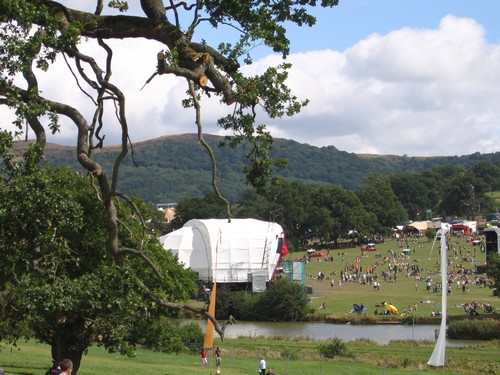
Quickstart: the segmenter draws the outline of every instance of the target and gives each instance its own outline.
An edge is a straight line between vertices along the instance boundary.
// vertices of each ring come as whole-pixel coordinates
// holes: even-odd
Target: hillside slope
[[[134,162],[130,154],[125,160],[120,173],[120,190],[129,195],[137,195],[150,202],[175,202],[187,197],[201,196],[211,190],[211,167],[210,160],[205,150],[198,142],[195,133],[163,137],[133,144]],[[348,189],[355,189],[360,186],[363,176],[371,172],[383,174],[421,172],[436,166],[458,164],[469,167],[482,160],[495,163],[500,162],[500,152],[489,154],[476,153],[471,155],[444,157],[415,157],[388,155],[359,155],[342,151],[333,146],[319,148],[290,140],[276,139],[271,153],[272,157],[283,157],[288,159],[288,167],[275,173],[289,180],[318,184],[336,184]],[[206,135],[206,139],[214,149],[218,162],[218,174],[221,191],[232,201],[236,200],[241,192],[245,189],[244,177],[241,172],[245,161],[246,146],[233,150],[227,147],[219,148],[218,144],[223,138],[218,136]],[[51,165],[68,165],[78,171],[83,170],[76,161],[74,148],[52,144],[48,144],[46,150],[47,159]],[[117,146],[110,146],[96,152],[96,157],[105,167],[110,168],[113,160],[119,150]],[[18,142],[15,147],[20,154],[27,145],[23,142]]]

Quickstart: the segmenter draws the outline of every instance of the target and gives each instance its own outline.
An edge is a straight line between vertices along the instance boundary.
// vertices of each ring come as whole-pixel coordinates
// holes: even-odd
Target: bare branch
[[[216,174],[217,172],[217,165],[215,155],[212,149],[208,143],[204,140],[201,119],[201,106],[196,93],[193,82],[190,79],[188,82],[189,87],[189,91],[194,103],[194,107],[196,111],[196,118],[195,122],[197,126],[198,132],[198,140],[201,145],[206,149],[211,159],[212,165],[212,184],[213,190],[218,199],[222,201],[225,204],[227,217],[230,223],[232,215],[229,202],[220,192],[218,187]]]

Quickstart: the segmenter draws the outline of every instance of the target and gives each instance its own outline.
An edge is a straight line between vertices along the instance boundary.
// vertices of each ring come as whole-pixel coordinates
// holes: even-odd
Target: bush
[[[203,345],[204,339],[204,334],[200,326],[196,323],[191,323],[184,325],[179,328],[179,335],[182,342],[189,353],[194,354],[199,353],[200,349]]]
[[[324,343],[319,345],[318,349],[320,354],[326,358],[341,357],[347,357],[350,355],[347,350],[346,343],[341,339],[336,337]]]
[[[448,337],[451,339],[466,339],[489,340],[497,339],[500,335],[500,321],[492,319],[481,319],[483,320],[475,319],[465,319],[467,320],[453,321],[449,323],[448,330]]]
[[[242,291],[232,292],[229,287],[223,285],[217,286],[216,310],[216,319],[226,319],[230,316],[232,316],[236,319],[242,319],[241,313],[242,307],[246,298],[246,292]]]
[[[232,315],[237,319],[259,321],[304,321],[309,308],[307,294],[303,286],[284,279],[279,279],[271,284],[265,292],[258,294],[251,294],[244,292],[232,292],[228,289],[221,289],[221,292],[217,291],[217,318],[222,319]]]
[[[271,284],[267,290],[259,296],[258,300],[255,306],[261,314],[265,314],[268,318],[279,321],[301,321],[305,319],[308,306],[308,299],[307,294],[303,286],[292,282],[286,279],[279,279]]]
[[[191,353],[198,353],[200,349],[203,345],[204,337],[202,330],[197,323],[191,323],[180,326],[174,324],[165,317],[161,317],[154,321],[148,329],[143,332],[144,336],[143,346],[155,351],[171,353],[171,352],[178,353],[183,351],[187,351]]]
[[[433,241],[436,235],[436,229],[428,228],[425,233],[425,235],[429,241]]]

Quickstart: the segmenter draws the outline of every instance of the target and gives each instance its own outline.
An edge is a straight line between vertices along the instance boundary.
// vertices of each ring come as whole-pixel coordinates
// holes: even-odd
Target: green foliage
[[[450,179],[449,183],[444,190],[443,199],[439,206],[441,211],[449,215],[464,216],[473,221],[480,212],[492,212],[493,203],[491,199],[485,195],[489,188],[488,184],[476,177],[472,171],[464,171]]]
[[[67,352],[79,352],[93,344],[102,345],[109,351],[133,356],[136,342],[141,342],[149,325],[166,314],[165,310],[151,304],[144,299],[140,284],[173,301],[186,300],[195,291],[194,274],[184,270],[174,259],[172,255],[161,248],[156,237],[149,234],[142,242],[144,253],[157,265],[159,272],[155,271],[136,258],[131,257],[121,268],[117,267],[106,246],[107,240],[103,206],[98,202],[89,181],[66,168],[39,168],[32,166],[27,173],[22,169],[16,169],[10,180],[1,185],[0,204],[0,261],[3,265],[0,274],[2,293],[4,300],[1,322],[3,337],[14,341],[24,334],[50,345],[62,345]],[[123,246],[136,246],[144,229],[137,217],[127,205],[118,205],[118,215],[123,225],[119,230],[123,232],[122,238]],[[174,350],[176,342],[169,345],[161,343],[162,350]],[[136,201],[137,206],[142,208],[146,218],[148,211],[143,203]]]
[[[425,233],[426,238],[430,241],[434,240],[434,239],[436,235],[436,229],[428,228]]]
[[[203,346],[204,336],[205,336],[202,330],[198,324],[194,323],[189,323],[184,325],[179,328],[179,332],[182,342],[187,349],[189,353],[195,354],[199,354],[199,349]]]
[[[435,209],[442,198],[446,182],[457,170],[445,172],[441,166],[449,164],[463,165],[467,169],[473,168],[478,161],[477,156],[417,158],[399,157],[388,158],[384,156],[365,158],[339,150],[333,146],[319,148],[289,140],[275,139],[269,154],[273,159],[286,158],[288,162],[285,169],[277,169],[275,175],[289,182],[300,182],[304,185],[337,185],[348,190],[356,190],[361,186],[363,177],[372,172],[388,177],[395,194],[409,213],[410,219],[416,220],[418,211],[422,220],[425,209],[430,208],[439,216],[439,211]],[[195,134],[159,140],[153,140],[135,145],[134,152],[135,166],[129,156],[124,160],[120,175],[120,186],[122,191],[131,196],[139,196],[146,201],[155,203],[178,202],[185,198],[202,197],[210,191],[211,167],[205,151],[197,142]],[[218,163],[219,186],[223,192],[234,204],[245,190],[245,179],[241,174],[250,145],[245,142],[235,149],[228,147],[217,147],[222,137],[208,135],[204,137],[214,150]],[[44,154],[51,165],[68,165],[78,172],[83,168],[74,159],[74,150],[63,147],[47,147]],[[117,154],[116,150],[104,148],[95,158],[106,168],[110,168]],[[494,167],[500,165],[500,152],[493,154],[482,154],[480,161]],[[494,185],[494,181],[489,181],[489,185]]]
[[[305,319],[308,306],[308,298],[303,286],[289,281],[285,279],[280,279],[269,285],[265,292],[257,294],[250,294],[244,291],[233,292],[228,288],[220,287],[217,292],[217,304],[216,306],[217,318],[221,319],[225,319],[231,315],[237,319],[259,321],[300,321]]]
[[[156,351],[171,353],[171,352],[176,353],[182,352],[197,353],[202,345],[203,345],[204,335],[198,324],[194,323],[190,323],[180,326],[171,322],[167,317],[161,317],[153,321],[151,325],[141,333],[144,335],[143,345],[146,347]]]
[[[325,186],[315,189],[314,198],[312,202],[315,209],[310,213],[311,223],[315,229],[314,234],[315,238],[336,242],[342,236],[347,234],[350,230],[355,229],[360,233],[367,234],[373,234],[377,221],[374,215],[366,211],[357,195],[351,191],[345,190],[336,186]]]
[[[347,349],[345,342],[339,338],[335,337],[330,340],[324,343],[322,343],[318,346],[318,350],[321,355],[326,358],[343,357],[347,357],[350,355]]]
[[[261,40],[267,45],[272,47],[273,51],[282,53],[285,58],[289,52],[289,41],[286,37],[286,29],[282,24],[292,22],[300,26],[304,25],[313,26],[316,21],[315,17],[308,14],[306,6],[311,6],[320,5],[323,7],[331,7],[338,4],[338,0],[333,0],[323,1],[319,4],[314,0],[306,0],[279,2],[269,6],[269,2],[243,2],[236,0],[219,1],[211,0],[209,1],[204,1],[211,25],[215,27],[231,19],[247,32],[251,40]],[[244,32],[240,43],[248,43],[244,37]]]
[[[494,255],[490,265],[488,266],[487,271],[488,276],[492,277],[494,281],[493,282],[493,288],[496,288],[497,294],[495,295],[500,296],[500,293],[497,291],[500,291],[500,256],[498,255]]]
[[[449,338],[453,339],[457,338],[464,339],[489,340],[498,339],[500,336],[500,321],[493,319],[465,319],[467,320],[453,321],[449,322],[447,333]]]
[[[389,175],[389,181],[394,193],[405,208],[411,220],[417,220],[425,219],[424,213],[427,208],[431,208],[435,206],[437,202],[432,201],[432,196],[430,193],[430,188],[422,175],[417,173],[397,173]]]
[[[174,228],[180,228],[188,221],[192,219],[200,219],[221,218],[225,217],[226,212],[224,204],[212,193],[207,193],[204,198],[187,198],[180,201],[176,207],[175,218],[173,225]]]
[[[259,295],[254,307],[254,312],[258,312],[269,320],[284,321],[300,321],[305,319],[308,305],[308,297],[302,285],[283,279],[278,279],[268,287],[266,291]]]
[[[232,292],[230,288],[223,285],[219,285],[217,291],[216,308],[215,310],[217,319],[226,319],[230,316],[240,319],[242,315],[240,310],[244,305],[247,298],[246,295],[248,294],[244,291],[234,291]]]
[[[379,233],[386,234],[390,232],[394,226],[399,223],[404,223],[407,219],[407,214],[405,209],[394,193],[388,179],[382,176],[374,174],[370,174],[364,179],[364,183],[357,192],[358,197],[363,204],[367,212],[372,213],[377,218],[378,226],[374,229]]]

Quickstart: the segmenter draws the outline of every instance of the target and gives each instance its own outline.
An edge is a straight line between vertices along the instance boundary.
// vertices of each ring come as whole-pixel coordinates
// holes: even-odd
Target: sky
[[[299,99],[309,99],[310,103],[299,115],[275,120],[259,116],[258,123],[265,123],[273,136],[321,147],[330,145],[347,152],[417,156],[445,156],[500,152],[500,22],[500,0],[340,0],[340,4],[332,9],[316,9],[317,25],[312,28],[288,27],[292,51],[287,61],[293,64],[288,84]],[[172,134],[195,133],[194,114],[180,105],[180,100],[186,96],[185,80],[159,76],[141,90],[142,86],[155,70],[156,54],[163,47],[155,42],[136,40],[109,42],[114,48],[116,65],[113,70],[113,80],[127,95],[127,112],[132,142],[137,142]],[[66,68],[61,59],[40,82],[43,94],[55,100],[69,100],[80,108],[88,108],[84,113],[90,121],[92,110],[87,97],[73,88],[74,82],[65,72]],[[204,132],[211,134],[224,134],[216,125],[216,120],[232,109],[220,104],[217,98],[202,97]],[[267,66],[281,64],[281,57],[261,45],[252,50],[254,64],[241,68],[248,74],[261,73]],[[62,132],[48,138],[53,143],[74,144],[77,129],[62,117]],[[207,30],[202,37],[215,46],[221,36],[231,36],[232,30]],[[70,0],[62,3],[92,11],[94,2],[86,0]],[[118,143],[120,138],[115,128],[105,128],[107,145]],[[13,115],[4,109],[0,109],[0,126],[8,129]],[[141,14],[137,1],[131,1],[131,11]],[[90,41],[83,48],[89,52],[97,49]]]

